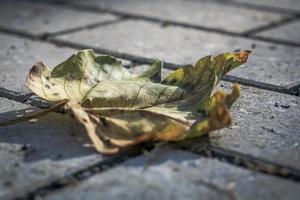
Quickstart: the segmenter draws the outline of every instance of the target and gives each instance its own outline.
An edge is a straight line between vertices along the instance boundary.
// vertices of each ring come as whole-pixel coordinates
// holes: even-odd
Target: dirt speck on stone
[[[290,105],[286,104],[282,105],[279,105],[283,108],[288,109],[290,108]]]

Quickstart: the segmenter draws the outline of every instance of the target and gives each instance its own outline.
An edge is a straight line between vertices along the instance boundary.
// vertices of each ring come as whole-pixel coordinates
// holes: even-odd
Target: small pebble
[[[28,121],[31,123],[33,123],[39,121],[36,119],[32,119]]]

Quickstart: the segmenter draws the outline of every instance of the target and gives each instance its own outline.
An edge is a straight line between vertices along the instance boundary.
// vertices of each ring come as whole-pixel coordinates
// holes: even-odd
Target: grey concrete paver
[[[300,171],[300,98],[298,97],[259,89],[250,87],[242,87],[241,97],[238,100],[233,106],[231,110],[233,121],[232,126],[229,128],[223,129],[210,134],[210,143],[215,146],[245,154],[280,165],[289,167]],[[228,89],[230,84],[222,82],[223,88]]]
[[[111,21],[117,19],[115,16],[108,14],[98,14],[76,10],[74,10],[63,7],[53,5],[49,5],[36,2],[27,2],[17,1],[19,2],[11,1],[2,1],[1,4],[0,11],[1,15],[0,20],[0,27],[24,32],[29,33],[36,35],[46,33],[52,33],[66,30],[101,22]]]
[[[284,17],[283,15],[271,13],[244,8],[236,8],[231,6],[227,6],[223,4],[218,4],[213,1],[197,1],[175,0],[156,0],[148,1],[132,0],[130,1],[114,0],[107,1],[103,0],[90,0],[86,1],[69,1],[72,3],[105,9],[109,9],[123,12],[135,15],[158,18],[164,20],[168,20],[211,28],[215,28],[223,30],[237,32],[239,33],[250,30],[259,26],[265,25],[278,20]]]
[[[200,57],[213,54],[241,49],[248,49],[253,51],[246,65],[229,73],[231,75],[238,77],[275,85],[280,86],[290,86],[297,82],[300,75],[300,52],[299,48],[277,45],[253,40],[227,36],[219,34],[197,30],[174,26],[161,27],[159,24],[135,20],[129,20],[122,23],[104,26],[105,27],[82,31],[57,37],[57,40],[72,42],[73,43],[87,45],[94,48],[102,48],[117,52],[150,58],[161,59],[165,61],[180,64],[194,63]]]
[[[15,111],[31,107],[25,104],[18,103],[5,98],[0,97],[1,113],[3,113],[15,110],[17,110]],[[4,117],[3,115],[2,117]],[[2,121],[2,118],[1,119]]]
[[[77,52],[77,50],[69,48],[59,47],[51,44],[19,38],[17,37],[0,34],[1,47],[0,54],[1,65],[0,66],[0,87],[13,91],[22,93],[26,93],[30,92],[25,85],[26,77],[29,72],[31,68],[36,62],[41,61],[48,67],[52,68],[65,60],[73,54]],[[124,65],[129,65],[132,63],[127,60],[121,60]]]
[[[245,200],[260,199],[264,200],[273,199],[298,199],[300,192],[300,185],[291,181],[271,176],[249,171],[214,159],[202,158],[190,153],[182,151],[168,150],[162,151],[154,155],[155,161],[150,164],[147,169],[144,169],[147,159],[144,155],[128,161],[123,165],[103,173],[90,178],[78,184],[63,189],[44,198],[48,200],[70,199],[75,200],[92,199],[129,199],[144,199],[142,200],[159,199],[171,200],[178,199],[207,199],[211,200],[216,199],[241,199]]]
[[[269,38],[282,41],[286,41],[297,44],[300,44],[300,21],[298,20],[284,25],[261,32],[260,32],[254,35],[260,36],[265,38]]]
[[[20,92],[29,92],[25,84],[26,77],[29,71],[34,64],[39,61],[43,61],[47,66],[52,67],[58,64],[67,58],[75,52],[73,49],[67,48],[59,48],[53,45],[45,43],[24,39],[19,38],[0,34],[1,47],[0,54],[1,63],[0,68],[1,72],[0,79],[0,86],[9,90]]]
[[[85,147],[86,144],[91,144],[85,133],[84,128],[77,124],[74,119],[66,115],[51,113],[35,122],[25,122],[8,126],[4,126],[0,127],[0,155],[1,159],[0,164],[0,199],[10,199],[14,197],[19,196],[35,189],[46,185],[50,182],[69,173],[105,159],[110,159],[104,157],[99,154],[91,147]],[[0,121],[7,119],[11,119],[22,114],[28,114],[28,111],[36,110],[38,109],[0,97]]]

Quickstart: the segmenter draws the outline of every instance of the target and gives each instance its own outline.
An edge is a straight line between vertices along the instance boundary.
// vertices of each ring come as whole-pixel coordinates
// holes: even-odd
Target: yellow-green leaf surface
[[[109,56],[96,56],[92,50],[82,50],[51,70],[40,62],[33,66],[27,78],[27,86],[35,93],[46,100],[54,102],[68,100],[66,108],[72,111],[77,120],[85,126],[88,134],[99,152],[111,154],[119,152],[122,148],[142,142],[162,140],[167,141],[176,141],[191,137],[196,137],[216,129],[222,128],[230,124],[231,120],[228,109],[239,95],[239,87],[235,84],[231,95],[220,92],[212,94],[215,87],[223,75],[240,65],[245,63],[250,52],[244,51],[237,53],[227,53],[214,56],[207,56],[197,61],[195,65],[188,65],[177,69],[161,81],[162,62],[154,62],[145,73],[138,75],[132,74],[114,58]]]

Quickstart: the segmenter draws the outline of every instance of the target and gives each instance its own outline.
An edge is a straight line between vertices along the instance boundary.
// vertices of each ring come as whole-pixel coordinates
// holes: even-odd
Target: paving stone
[[[1,160],[0,165],[0,199],[9,200],[17,195],[19,196],[27,192],[48,184],[52,181],[69,173],[105,159],[108,159],[95,152],[93,148],[83,146],[90,143],[82,127],[77,124],[74,119],[66,115],[52,113],[39,119],[35,122],[26,122],[13,125],[0,127],[0,156]],[[4,98],[0,98],[0,121],[13,118],[37,109]]]
[[[88,179],[75,185],[63,189],[44,198],[47,200],[56,200],[63,199],[67,200],[100,199],[109,199],[113,200],[118,199],[144,199],[142,200],[159,199],[172,200],[181,199],[198,200],[199,198],[212,200],[216,199],[241,199],[245,200],[250,199],[264,200],[273,199],[298,199],[300,194],[300,185],[290,181],[275,177],[246,170],[214,159],[202,158],[190,153],[180,151],[168,150],[155,155],[155,162],[151,164],[148,168],[144,169],[147,158],[141,156],[129,161],[123,165]]]
[[[8,90],[25,93],[29,92],[25,84],[26,77],[30,69],[36,62],[41,61],[47,66],[51,68],[64,61],[70,56],[78,50],[67,48],[59,47],[46,43],[39,42],[0,34],[1,47],[0,54],[0,58],[1,62],[0,67],[0,87],[4,88]],[[132,63],[126,60],[121,60],[124,65],[129,65]]]
[[[11,1],[2,1],[1,4],[0,11],[1,15],[0,20],[0,25],[2,28],[6,28],[25,32],[30,33],[36,35],[46,33],[52,33],[84,26],[96,23],[110,21],[117,19],[115,16],[108,14],[101,14],[101,12],[98,14],[87,12],[69,9],[68,8],[51,5],[44,4],[36,2],[33,3],[21,1],[17,2]]]
[[[252,1],[244,0],[231,0],[235,2],[240,2],[244,3],[251,4],[259,6],[266,6],[273,7],[277,8],[286,9],[298,12],[300,11],[300,2],[297,0],[286,0],[282,1],[278,0],[250,0]]]
[[[296,83],[300,74],[300,49],[298,48],[272,44],[248,39],[227,36],[219,34],[180,27],[170,26],[162,27],[156,23],[145,22],[138,20],[128,20],[128,21],[90,30],[86,30],[70,34],[57,37],[57,40],[61,40],[81,44],[88,45],[94,48],[100,47],[116,52],[151,58],[161,59],[165,61],[180,64],[193,63],[202,56],[240,49],[249,49],[253,51],[246,66],[235,70],[229,74],[238,77],[281,86],[288,86]]]
[[[29,108],[29,106],[25,104],[18,103],[5,98],[0,97],[1,113],[9,112],[10,111],[15,110],[19,110],[27,108]]]
[[[142,16],[158,18],[164,20],[169,20],[207,27],[210,28],[215,28],[228,31],[238,32],[240,33],[254,28],[260,26],[268,24],[273,21],[279,20],[283,17],[282,15],[270,13],[244,8],[237,8],[223,4],[218,4],[211,1],[197,1],[175,0],[157,0],[147,1],[133,0],[131,1],[115,0],[108,1],[104,0],[91,0],[87,1],[71,1],[71,3],[75,3],[83,5],[87,5],[93,7],[98,7],[104,9],[109,9]]]
[[[30,92],[25,85],[26,77],[29,71],[34,64],[39,61],[43,61],[47,66],[52,67],[58,64],[67,58],[74,53],[74,49],[64,48],[57,48],[56,46],[45,43],[18,38],[0,34],[1,47],[0,54],[0,58],[1,62],[0,69],[1,73],[0,78],[0,86],[9,90],[20,92]]]
[[[269,91],[248,87],[242,87],[242,93],[240,98],[233,106],[231,110],[233,121],[232,126],[226,129],[220,130],[210,134],[210,143],[214,146],[235,151],[268,161],[295,169],[300,171],[300,98],[295,96],[287,95]],[[222,82],[223,88],[228,89],[230,84]]]
[[[280,26],[276,28],[270,29],[266,31],[261,32],[255,35],[260,36],[266,38],[271,38],[277,40],[283,41],[287,41],[292,43],[299,44],[300,46],[300,33],[299,35],[300,29],[300,21],[297,21],[290,23]]]

